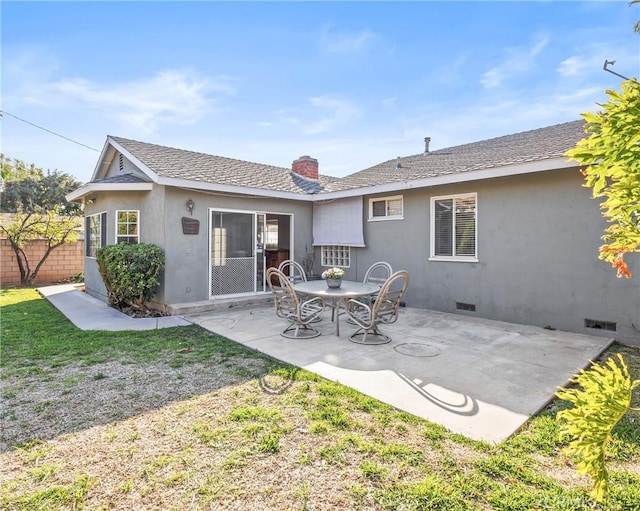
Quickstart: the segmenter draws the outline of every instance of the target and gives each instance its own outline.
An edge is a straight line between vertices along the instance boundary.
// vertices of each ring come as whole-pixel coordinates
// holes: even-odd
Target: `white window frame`
[[[115,219],[115,245],[123,241],[136,244],[140,243],[140,210],[116,210]],[[136,213],[136,230],[137,234],[133,235],[128,234],[122,235],[119,234],[119,230],[120,224],[119,219],[120,213]],[[136,238],[135,242],[129,241],[129,238]],[[133,223],[127,222],[127,225],[133,225]]]
[[[350,246],[336,245],[327,245],[325,246],[321,246],[321,266],[326,267],[333,267],[350,268]]]
[[[106,210],[98,213],[85,216],[85,257],[95,258],[98,249],[106,245]],[[94,233],[91,227],[92,219],[97,217],[99,222],[98,225],[99,234]]]
[[[394,196],[369,198],[369,221],[404,220],[404,212],[403,195],[398,195]],[[385,202],[385,216],[374,216],[373,211],[373,206],[375,202]],[[392,215],[388,214],[389,208],[389,202],[400,200],[400,204],[401,212],[399,215]]]
[[[478,207],[477,192],[472,193],[456,194],[442,196],[430,197],[430,261],[476,262],[479,262],[478,255]],[[435,248],[436,223],[435,206],[437,201],[448,200],[453,199],[454,203],[454,213],[455,211],[455,203],[456,199],[469,199],[473,197],[475,204],[475,224],[474,241],[475,253],[473,256],[465,255],[455,255],[455,243],[452,243],[453,255],[449,256],[445,255],[435,255]],[[454,241],[456,236],[455,227],[455,218],[454,216],[452,230],[452,236]]]

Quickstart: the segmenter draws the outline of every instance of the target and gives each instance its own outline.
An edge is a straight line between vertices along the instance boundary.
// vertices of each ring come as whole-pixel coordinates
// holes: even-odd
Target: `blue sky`
[[[618,89],[621,79],[602,70],[605,59],[617,61],[612,69],[625,76],[640,76],[640,37],[631,29],[640,16],[640,6],[629,7],[627,1],[591,2],[14,2],[2,1],[2,110],[92,147],[102,150],[107,134],[285,167],[302,154],[318,158],[322,174],[342,176],[392,158],[422,152],[424,136],[430,136],[432,150],[577,119],[582,112],[594,110],[607,99],[604,89]],[[3,154],[44,168],[65,171],[86,182],[92,175],[99,153],[65,140],[6,115],[0,121]]]

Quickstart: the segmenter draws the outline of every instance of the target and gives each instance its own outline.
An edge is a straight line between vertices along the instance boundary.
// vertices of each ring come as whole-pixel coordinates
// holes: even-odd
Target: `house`
[[[360,280],[373,261],[384,260],[411,273],[411,283],[405,299],[410,306],[583,333],[610,336],[627,343],[640,345],[640,254],[629,254],[626,259],[635,279],[617,279],[614,269],[597,258],[605,222],[575,162],[569,162],[562,154],[584,136],[583,120],[433,151],[426,137],[424,152],[394,159],[339,179],[321,175],[316,159],[306,156],[294,160],[290,168],[281,168],[108,136],[91,180],[67,197],[84,203],[87,229],[85,280],[87,292],[106,301],[106,293],[95,262],[95,251],[102,245],[124,241],[154,243],[165,251],[166,266],[155,304],[177,314],[188,306],[211,307],[223,299],[268,296],[264,280],[265,269],[289,258],[301,261],[315,255],[314,273],[331,266],[345,267],[347,279]]]

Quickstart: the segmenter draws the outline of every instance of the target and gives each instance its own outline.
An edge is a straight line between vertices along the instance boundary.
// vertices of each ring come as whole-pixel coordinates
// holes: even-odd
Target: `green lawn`
[[[601,506],[589,499],[589,478],[577,475],[572,462],[563,455],[554,415],[565,403],[555,402],[512,438],[498,445],[473,441],[391,407],[341,385],[275,361],[195,326],[140,332],[84,332],[75,328],[33,289],[0,290],[2,383],[0,485],[0,509],[280,509],[517,510],[640,510],[640,415],[627,415],[615,429],[609,453],[610,495]],[[609,352],[622,352],[634,378],[640,378],[640,350],[614,345]],[[640,406],[640,393],[636,393],[634,406]]]

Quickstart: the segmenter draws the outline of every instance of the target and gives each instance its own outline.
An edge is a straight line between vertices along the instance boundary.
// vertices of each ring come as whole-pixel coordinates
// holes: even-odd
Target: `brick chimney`
[[[319,174],[318,160],[306,155],[299,158],[292,163],[292,172],[297,174],[308,179],[318,180]]]

